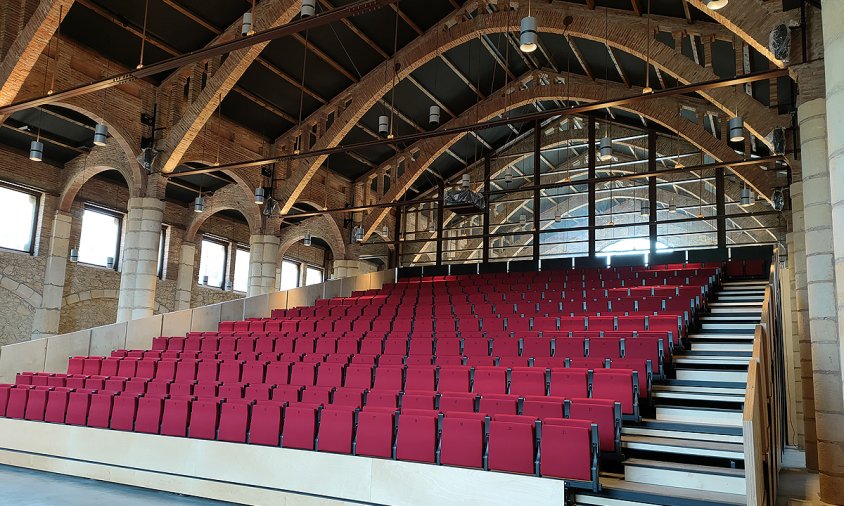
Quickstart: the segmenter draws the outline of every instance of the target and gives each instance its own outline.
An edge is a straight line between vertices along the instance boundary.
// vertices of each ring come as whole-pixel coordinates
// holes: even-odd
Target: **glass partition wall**
[[[418,197],[429,202],[400,206],[403,228],[398,242],[400,266],[566,258],[588,256],[601,257],[694,249],[727,248],[734,245],[771,244],[782,238],[778,213],[772,209],[769,202],[753,194],[740,175],[747,165],[738,168],[720,167],[717,162],[680,136],[630,126],[597,116],[559,117],[538,125],[505,148],[473,164],[430,191]],[[444,205],[442,193],[467,186],[485,197],[485,209],[454,209]]]

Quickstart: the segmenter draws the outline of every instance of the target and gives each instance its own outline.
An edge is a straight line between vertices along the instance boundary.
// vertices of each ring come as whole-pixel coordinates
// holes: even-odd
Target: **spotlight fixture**
[[[604,137],[600,139],[599,150],[599,159],[602,161],[608,161],[612,159],[612,140],[608,137]]]
[[[432,105],[429,109],[429,125],[434,126],[439,125],[440,121],[440,107],[436,105]]]
[[[304,245],[307,246],[311,246],[312,244],[312,240],[311,233],[309,232],[305,232],[303,240]]]
[[[29,159],[36,162],[41,162],[43,159],[44,144],[38,140],[32,140],[30,146]]]
[[[73,263],[79,262],[78,261],[79,256],[78,253],[79,253],[77,248],[71,248],[69,256],[69,261]]]
[[[382,136],[386,137],[389,133],[389,117],[385,115],[381,115],[378,119],[378,133]]]
[[[243,14],[241,29],[241,36],[250,36],[254,34],[253,23],[252,11],[248,11]]]
[[[745,136],[743,124],[743,120],[741,116],[736,116],[729,120],[729,140],[732,142],[740,142],[744,140]]]
[[[520,26],[520,45],[519,47],[522,52],[529,53],[535,51],[537,48],[537,19],[531,15],[522,18]]]
[[[108,132],[108,128],[106,124],[98,123],[95,127],[94,138],[93,143],[97,146],[104,146],[107,144]]]
[[[301,8],[300,13],[301,17],[309,17],[315,15],[315,0],[302,0]]]
[[[463,189],[467,189],[470,187],[471,183],[471,176],[468,174],[463,174],[461,180],[461,186]]]
[[[197,213],[202,213],[204,210],[204,197],[200,195],[195,198],[194,203],[194,211]]]
[[[263,187],[259,187],[255,189],[255,201],[254,199],[255,204],[261,205],[264,204],[265,200],[265,191]]]
[[[712,10],[719,10],[729,4],[729,0],[701,0],[704,6]]]

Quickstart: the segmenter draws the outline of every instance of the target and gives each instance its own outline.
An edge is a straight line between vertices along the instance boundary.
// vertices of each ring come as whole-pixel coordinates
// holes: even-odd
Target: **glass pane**
[[[31,195],[6,188],[0,188],[0,213],[7,218],[14,215],[15,219],[2,220],[0,227],[0,247],[24,251],[31,251],[31,241],[35,224],[35,210],[37,199]]]
[[[199,275],[199,283],[203,284],[207,275],[207,285],[219,288],[223,288],[223,282],[225,273],[226,253],[226,249],[224,245],[213,241],[203,240],[201,244],[201,251]]]
[[[159,247],[159,251],[156,270],[157,276],[163,277],[163,266],[165,259],[165,250],[166,232],[166,228],[162,228],[160,236]]]
[[[108,258],[115,259],[119,240],[119,228],[120,220],[115,216],[90,209],[84,209],[78,259],[81,262],[96,265],[107,266]]]
[[[250,252],[247,250],[237,248],[235,254],[235,261],[233,285],[233,290],[240,292],[247,292],[248,287]]]
[[[306,275],[305,284],[306,286],[315,284],[323,282],[323,272],[321,269],[308,266],[305,273]]]
[[[280,290],[287,290],[299,287],[299,264],[283,259],[281,267],[281,275]]]

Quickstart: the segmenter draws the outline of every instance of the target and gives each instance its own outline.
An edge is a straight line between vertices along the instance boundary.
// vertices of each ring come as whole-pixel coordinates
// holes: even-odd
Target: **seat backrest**
[[[431,391],[435,391],[436,368],[432,366],[414,366],[412,365],[407,367],[406,373],[405,390]]]
[[[163,398],[153,397],[139,397],[134,431],[139,432],[155,434],[159,433],[160,425],[163,412],[163,408],[164,402]]]
[[[548,418],[543,421],[540,449],[540,474],[544,476],[588,482],[592,480],[592,466],[591,431],[581,423],[573,420],[555,419]]]
[[[267,365],[266,372],[265,382],[269,384],[274,384],[279,385],[288,384],[290,379],[290,362],[272,362]]]
[[[284,411],[284,419],[281,443],[284,448],[291,448],[313,450],[315,443],[317,419],[317,407],[310,404],[298,403],[287,405]]]
[[[549,389],[549,395],[567,398],[576,397],[585,397],[588,393],[588,370],[576,368],[552,368]]]
[[[110,420],[112,415],[114,394],[110,393],[96,393],[91,396],[87,421],[87,425],[91,427],[106,428],[110,427]]]
[[[437,443],[437,416],[435,411],[429,414],[417,413],[403,408],[402,413],[398,415],[398,430],[396,444],[396,458],[400,460],[434,463]]]
[[[394,413],[389,411],[374,411],[365,409],[358,414],[358,423],[355,444],[355,454],[365,456],[387,458],[391,458],[393,454],[394,428]]]
[[[631,415],[635,413],[636,398],[634,400],[633,371],[626,369],[602,369],[593,371],[592,386],[592,398],[607,399],[611,399],[622,403],[622,414]]]
[[[249,443],[272,446],[279,446],[282,420],[282,403],[271,401],[258,401],[252,408],[249,423]]]
[[[190,406],[190,411],[189,434],[191,438],[208,439],[215,439],[219,420],[219,409],[220,403],[216,400],[205,400],[202,399],[191,402]],[[165,413],[167,408],[165,407]]]
[[[344,386],[349,387],[368,389],[372,387],[372,366],[364,364],[359,364],[353,363],[347,366],[346,370]]]
[[[27,400],[24,418],[28,420],[44,421],[45,413],[48,395],[50,390],[46,388],[36,388],[30,390]]]
[[[185,437],[187,435],[187,431],[190,414],[190,401],[183,399],[179,399],[169,398],[164,401],[164,406],[161,424],[161,434],[165,435]]]
[[[507,393],[507,383],[506,368],[500,367],[474,367],[474,374],[473,392],[480,394],[502,394]]]
[[[484,413],[491,416],[496,415],[516,415],[518,412],[518,396],[500,395],[502,396],[489,395],[491,396],[481,396],[479,403],[479,413]]]
[[[66,424],[75,425],[86,425],[89,406],[90,404],[90,393],[75,391],[70,393],[68,401],[65,422]]]
[[[290,378],[290,384],[306,386],[311,386],[315,384],[316,376],[316,365],[312,363],[295,362],[292,366]]]
[[[511,369],[510,386],[509,392],[513,394],[524,395],[545,395],[546,391],[546,374],[544,369],[531,367],[520,367]]]
[[[439,368],[439,379],[437,387],[439,392],[469,392],[470,388],[470,368],[465,366],[443,366]]]
[[[375,377],[374,388],[385,390],[393,390],[397,391],[403,389],[403,381],[404,367],[396,365],[379,365],[375,370]]]
[[[561,397],[529,395],[524,397],[522,408],[522,414],[528,416],[534,417],[541,420],[548,418],[562,418],[564,415],[564,403],[565,399]]]
[[[321,411],[320,415],[317,444],[317,450],[336,453],[350,454],[352,451],[355,412],[353,407],[343,406],[328,406]]]
[[[477,395],[472,393],[454,392],[444,392],[439,397],[439,408],[443,413],[454,412],[474,412]]]
[[[535,471],[535,459],[536,455],[535,440],[535,426],[531,417],[521,417],[514,415],[507,417],[500,415],[495,415],[489,425],[488,465],[490,470],[495,470],[532,475]]]
[[[444,465],[478,468],[483,468],[485,429],[484,423],[485,415],[476,413],[451,412],[444,415],[442,423],[441,450],[440,462]]]

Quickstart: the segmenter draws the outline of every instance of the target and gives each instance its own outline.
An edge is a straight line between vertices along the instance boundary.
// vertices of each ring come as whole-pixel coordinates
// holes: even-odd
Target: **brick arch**
[[[616,84],[605,86],[599,82],[572,76],[568,85],[556,83],[554,76],[543,72],[533,72],[520,81],[538,83],[540,74],[552,78],[547,80],[550,84],[513,88],[504,93],[499,93],[479,103],[477,108],[446,123],[443,128],[457,127],[494,118],[506,111],[540,100],[566,98],[581,102],[593,102],[607,98],[618,98],[641,92],[641,88],[628,89]],[[684,120],[682,129],[677,128],[677,112],[680,104],[677,99],[666,97],[620,106],[616,108],[635,113],[676,133],[697,148],[717,160],[735,159],[736,154],[727,144],[714,137],[700,125]],[[413,144],[405,152],[418,151],[415,162],[407,166],[402,176],[393,182],[390,189],[382,198],[382,202],[393,202],[403,195],[432,162],[466,134],[426,139]],[[758,168],[742,170],[739,174],[755,192],[766,199],[772,192],[773,181],[768,173]],[[369,214],[364,224],[365,237],[372,233],[390,211],[390,207],[384,207]]]
[[[516,11],[503,9],[492,13],[484,11],[485,2],[470,0],[454,13],[409,43],[392,58],[376,68],[334,99],[313,113],[303,125],[302,129],[310,128],[331,112],[336,112],[336,119],[309,150],[325,149],[338,145],[354,126],[390,89],[392,80],[384,78],[385,69],[398,68],[394,81],[400,82],[420,67],[440,54],[475,39],[480,35],[517,31],[521,17],[527,14],[527,5],[523,2]],[[612,10],[608,16],[609,30],[605,32],[603,23],[595,23],[597,12],[583,6],[537,3],[532,6],[531,13],[537,18],[540,32],[572,36],[600,42],[644,60],[649,46],[649,60],[653,66],[684,83],[709,81],[719,78],[712,69],[701,66],[674,49],[653,39],[646,31],[645,20],[636,18],[625,11]],[[748,130],[765,142],[764,136],[780,124],[785,124],[788,118],[780,118],[751,97],[721,88],[699,93],[730,117],[736,109],[742,111]],[[287,212],[328,156],[322,155],[301,160],[282,189],[282,214]],[[297,128],[277,140],[276,146],[284,151],[290,149],[299,133]],[[722,25],[706,29],[728,40],[732,35]],[[652,16],[654,26],[676,22],[677,20]],[[572,23],[566,26],[563,19],[572,15]]]
[[[42,295],[36,292],[26,284],[6,275],[0,275],[0,288],[4,288],[12,293],[34,308],[40,308],[42,301]]]
[[[287,227],[281,231],[280,238],[280,244],[276,260],[276,266],[280,265],[286,251],[295,243],[303,239],[306,231],[308,231],[314,236],[326,242],[331,250],[332,255],[335,260],[346,259],[346,248],[342,233],[333,218],[328,215],[321,215],[308,218],[296,225]]]
[[[235,210],[243,214],[247,221],[251,235],[259,234],[262,226],[262,217],[261,210],[258,205],[254,203],[254,195],[246,188],[239,184],[230,184],[214,192],[211,196],[205,198],[205,210],[201,213],[191,213],[184,239],[187,242],[193,242],[200,228],[209,217],[223,210]]]

